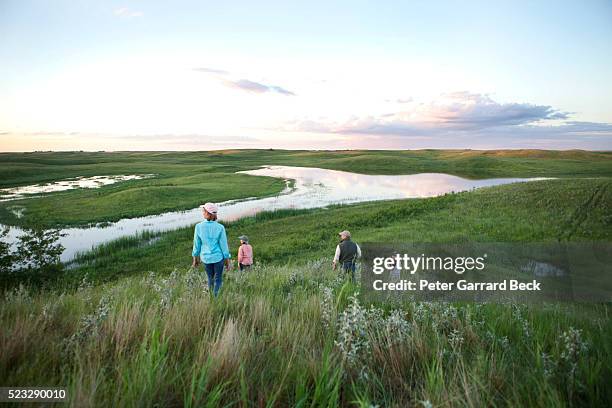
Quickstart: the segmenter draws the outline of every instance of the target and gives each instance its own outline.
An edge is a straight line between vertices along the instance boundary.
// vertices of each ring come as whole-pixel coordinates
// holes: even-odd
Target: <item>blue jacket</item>
[[[199,223],[195,226],[192,256],[200,256],[203,263],[208,264],[215,263],[231,257],[228,246],[226,232],[224,226],[215,221],[210,221],[206,220]]]

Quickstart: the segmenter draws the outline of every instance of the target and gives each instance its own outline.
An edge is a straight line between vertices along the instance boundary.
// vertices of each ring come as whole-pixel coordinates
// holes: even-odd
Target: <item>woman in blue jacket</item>
[[[199,223],[195,226],[194,239],[192,254],[193,259],[192,263],[192,267],[198,267],[201,261],[204,264],[208,279],[208,286],[216,297],[222,285],[222,278],[224,266],[230,269],[230,261],[231,256],[229,251],[225,227],[217,222],[217,214],[218,208],[216,204],[212,203],[207,203],[201,206],[205,220]]]

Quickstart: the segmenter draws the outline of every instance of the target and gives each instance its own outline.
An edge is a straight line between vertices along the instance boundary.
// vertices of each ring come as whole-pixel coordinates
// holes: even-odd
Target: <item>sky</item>
[[[235,148],[341,149],[512,148],[612,150],[612,2],[608,0],[562,1],[317,1],[169,1],[0,0],[0,151],[65,150],[203,150]]]

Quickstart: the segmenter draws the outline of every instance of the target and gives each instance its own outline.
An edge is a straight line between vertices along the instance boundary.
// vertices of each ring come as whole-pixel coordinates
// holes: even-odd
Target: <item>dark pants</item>
[[[352,261],[346,261],[342,263],[342,268],[343,272],[348,274],[350,271],[351,277],[351,281],[355,283],[355,273],[356,267],[355,262],[351,260]]]
[[[205,264],[205,270],[207,274],[208,280],[208,286],[213,293],[216,297],[222,285],[222,278],[224,266],[224,260],[220,261],[215,263]]]
[[[239,264],[239,270],[242,271],[248,270],[251,266],[252,265],[247,265],[240,263]]]

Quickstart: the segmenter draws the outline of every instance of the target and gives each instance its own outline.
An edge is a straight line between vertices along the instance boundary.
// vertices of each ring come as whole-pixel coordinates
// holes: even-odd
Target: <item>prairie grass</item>
[[[246,274],[229,273],[219,298],[210,298],[202,270],[177,270],[168,276],[132,276],[99,286],[85,285],[71,292],[29,291],[23,287],[6,292],[0,303],[0,385],[67,386],[71,406],[483,406],[606,406],[612,396],[608,381],[610,374],[612,328],[609,305],[503,305],[424,303],[362,305],[355,293],[358,288],[329,270],[326,262],[312,262],[307,265],[256,267]]]

